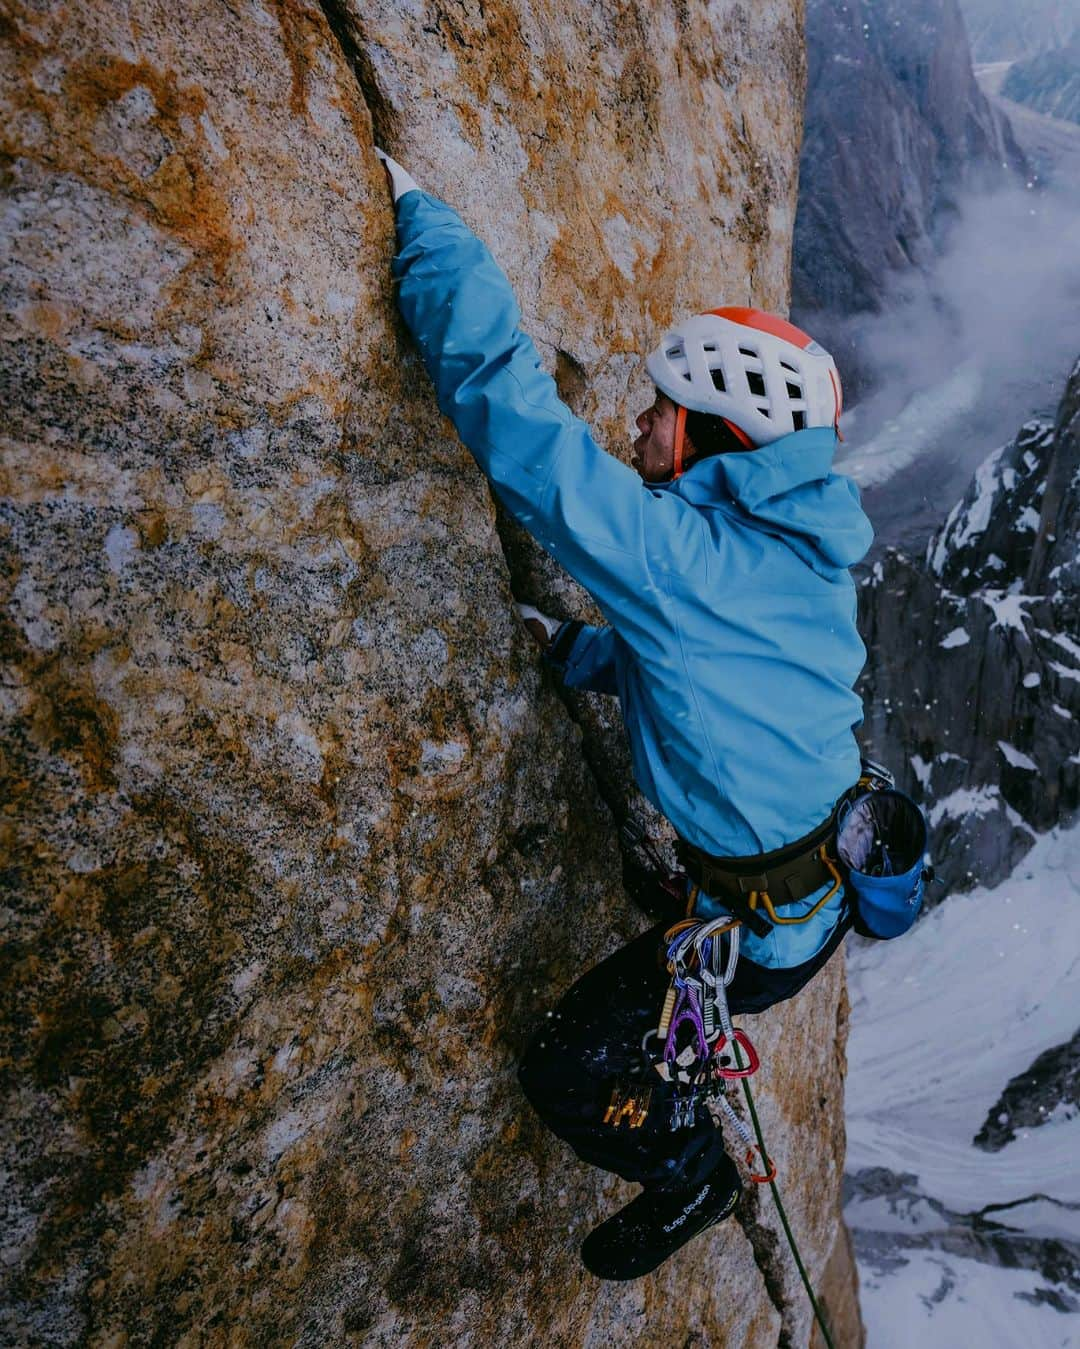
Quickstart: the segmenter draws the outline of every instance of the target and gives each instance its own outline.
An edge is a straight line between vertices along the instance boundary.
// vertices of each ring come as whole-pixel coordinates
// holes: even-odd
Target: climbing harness
[[[783,926],[806,922],[841,889],[844,880],[829,847],[835,842],[838,806],[822,824],[794,843],[768,853],[738,858],[712,856],[682,838],[676,844],[676,856],[694,882],[757,936],[766,937],[775,925]],[[793,917],[780,916],[776,908],[797,903],[827,885],[828,889],[810,912]]]
[[[716,858],[680,839],[675,852],[685,871],[671,874],[639,825],[628,818],[621,830],[623,846],[643,852],[668,903],[686,896],[686,916],[666,929],[663,943],[670,980],[656,1027],[642,1038],[643,1061],[671,1085],[669,1129],[694,1128],[701,1108],[712,1102],[741,1141],[749,1182],[770,1187],[790,1249],[828,1349],[836,1349],[800,1254],[776,1184],[777,1169],[767,1152],[749,1080],[760,1068],[760,1058],[747,1033],[733,1024],[726,994],[738,967],[741,927],[763,936],[776,927],[809,921],[844,886],[856,930],[875,937],[893,937],[910,928],[921,903],[924,882],[933,873],[922,865],[928,835],[922,813],[880,765],[864,759],[859,782],[842,796],[827,820],[803,838],[771,853],[744,858]],[[652,1104],[652,1088],[637,1083],[614,1088],[604,1123],[641,1128]],[[693,916],[701,889],[729,912],[703,921]],[[827,888],[807,913],[789,918],[776,911]],[[732,1082],[741,1084],[753,1129],[748,1126],[727,1095]]]

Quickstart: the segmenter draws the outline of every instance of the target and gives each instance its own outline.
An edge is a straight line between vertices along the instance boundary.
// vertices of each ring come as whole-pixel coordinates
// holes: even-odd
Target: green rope
[[[828,1349],[837,1349],[814,1292],[791,1229],[775,1180],[770,1180],[769,1185],[792,1253],[815,1316],[824,1338]],[[742,1084],[752,1120],[765,1175],[772,1169],[767,1153],[759,1120],[748,1079],[743,1077]],[[732,1046],[737,1066],[743,1067],[739,1044],[735,1041]]]

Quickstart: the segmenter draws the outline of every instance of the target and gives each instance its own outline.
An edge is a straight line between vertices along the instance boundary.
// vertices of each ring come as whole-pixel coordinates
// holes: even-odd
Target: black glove
[[[672,925],[686,916],[687,902],[684,879],[680,873],[667,873],[639,860],[632,851],[622,852],[622,879],[627,895],[641,911],[656,922]]]

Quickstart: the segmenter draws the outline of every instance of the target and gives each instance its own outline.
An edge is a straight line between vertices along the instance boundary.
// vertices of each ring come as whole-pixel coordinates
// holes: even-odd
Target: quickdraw
[[[710,1099],[719,1103],[734,1122],[738,1120],[725,1096],[728,1082],[749,1077],[760,1069],[760,1059],[747,1033],[732,1026],[726,991],[734,978],[739,958],[740,922],[726,917],[707,921],[687,919],[673,925],[665,935],[668,968],[671,978],[654,1037],[662,1046],[652,1065],[673,1085],[670,1122],[671,1130],[694,1127],[700,1106]],[[754,1180],[752,1139],[745,1137],[745,1128],[739,1120],[740,1135],[748,1146],[747,1158]],[[643,1050],[654,1036],[650,1033],[643,1044]]]
[[[749,1080],[760,1068],[760,1059],[747,1033],[733,1026],[726,996],[739,960],[740,918],[701,921],[688,917],[666,930],[667,965],[671,978],[656,1030],[646,1031],[641,1046],[644,1061],[674,1085],[670,1128],[674,1130],[695,1125],[699,1105],[713,1099],[744,1145],[744,1159],[750,1183],[770,1187],[792,1255],[828,1349],[836,1346],[801,1256],[776,1184],[777,1169],[766,1148]],[[604,1119],[616,1127],[626,1119],[631,1129],[641,1126],[647,1116],[652,1091],[635,1086],[629,1095],[617,1086]],[[740,1082],[753,1127],[751,1131],[726,1096],[730,1081]],[[877,765],[864,761],[864,777],[858,786],[874,789],[891,783],[891,777]],[[824,846],[819,853],[834,881],[827,900],[844,881]],[[752,895],[752,909],[761,901],[773,919],[778,922],[767,892]],[[689,1026],[690,1041],[679,1050],[679,1032]],[[688,890],[688,913],[693,913],[697,884]],[[726,963],[723,957],[723,936],[728,936]],[[659,1052],[649,1046],[655,1041],[661,1045]]]
[[[748,1179],[754,1184],[767,1184],[775,1180],[777,1173],[775,1163],[764,1154],[761,1147],[755,1140],[749,1128],[735,1111],[725,1096],[720,1096],[719,1101],[720,1107],[745,1146],[745,1162],[748,1172]],[[759,1174],[754,1169],[756,1162],[755,1154],[760,1156],[765,1167],[765,1171]]]

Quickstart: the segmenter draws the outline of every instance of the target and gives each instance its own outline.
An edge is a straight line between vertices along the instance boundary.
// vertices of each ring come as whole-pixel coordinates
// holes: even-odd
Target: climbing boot
[[[581,1247],[581,1257],[587,1269],[600,1279],[625,1280],[638,1278],[652,1271],[691,1239],[731,1214],[742,1188],[736,1169],[726,1155],[719,1166],[695,1187],[676,1190],[648,1189],[591,1233]]]

